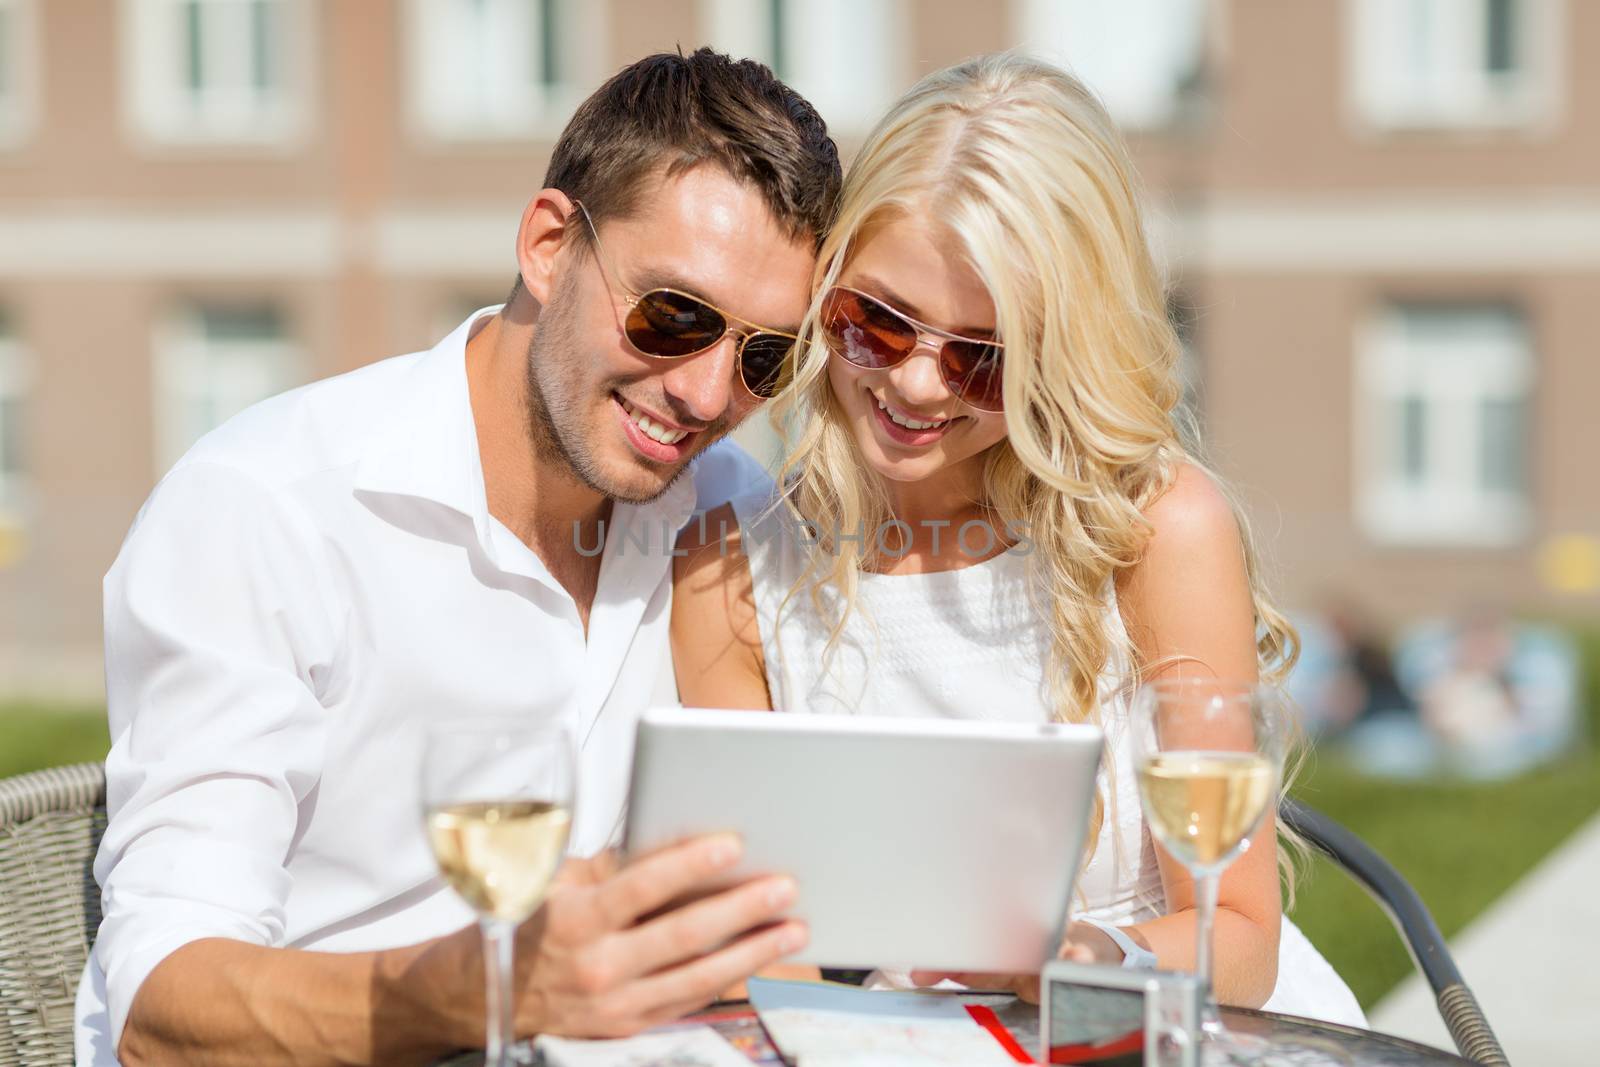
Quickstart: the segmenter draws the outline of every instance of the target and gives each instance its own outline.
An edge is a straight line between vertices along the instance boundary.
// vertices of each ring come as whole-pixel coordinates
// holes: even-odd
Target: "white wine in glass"
[[[503,800],[446,804],[430,811],[427,820],[431,845],[442,874],[455,891],[481,915],[518,923],[535,911],[564,853],[570,827],[570,811],[561,805],[547,801]]]
[[[1248,1040],[1230,1033],[1221,1025],[1212,990],[1213,958],[1212,932],[1221,873],[1268,824],[1281,785],[1284,757],[1291,731],[1287,704],[1280,691],[1271,686],[1191,676],[1156,680],[1139,688],[1131,708],[1133,750],[1145,818],[1155,839],[1194,876],[1196,891],[1196,972],[1207,992],[1202,1021],[1205,1043],[1235,1062],[1250,1062],[1260,1050]]]
[[[570,830],[577,753],[571,732],[565,725],[531,723],[521,717],[445,719],[428,725],[421,765],[427,836],[444,879],[477,914],[485,948],[487,1026],[485,1067],[506,1067],[519,1061],[513,1023],[514,942],[516,927],[539,907],[564,855]]]
[[[1146,759],[1138,773],[1146,817],[1157,839],[1189,869],[1220,868],[1232,860],[1258,825],[1277,788],[1277,773],[1269,760],[1253,753],[1216,752],[1201,750],[1180,750],[1160,753]]]

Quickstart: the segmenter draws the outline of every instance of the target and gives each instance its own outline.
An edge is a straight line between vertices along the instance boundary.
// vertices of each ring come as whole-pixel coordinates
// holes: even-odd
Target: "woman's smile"
[[[939,440],[961,420],[959,416],[940,419],[919,417],[900,406],[890,403],[870,389],[865,389],[876,416],[876,422],[880,430],[892,443],[907,447],[924,447]]]

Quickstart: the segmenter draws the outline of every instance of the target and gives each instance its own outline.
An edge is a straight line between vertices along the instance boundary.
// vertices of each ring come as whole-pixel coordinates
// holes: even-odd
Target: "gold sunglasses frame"
[[[702,348],[679,355],[665,355],[642,351],[627,334],[626,313],[619,323],[619,330],[629,347],[642,357],[669,361],[691,358],[711,350],[730,334],[737,336],[735,355],[738,362],[738,379],[747,394],[762,404],[773,398],[761,396],[751,388],[744,374],[744,350],[749,340],[758,334],[788,339],[792,343],[784,362],[792,365],[794,348],[802,340],[797,335],[763,326],[736,315],[694,294],[666,286],[659,286],[637,293],[615,283],[612,272],[606,267],[608,258],[591,215],[579,199],[570,201],[583,217],[594,244],[596,262],[608,291],[623,298],[628,304],[628,314],[637,309],[644,297],[652,293],[669,293],[712,309],[724,318],[725,329],[714,341]],[[792,366],[789,374],[780,373],[779,382],[792,376]],[[744,330],[736,329],[735,322],[749,328]],[[774,396],[783,389],[781,385],[774,392]]]

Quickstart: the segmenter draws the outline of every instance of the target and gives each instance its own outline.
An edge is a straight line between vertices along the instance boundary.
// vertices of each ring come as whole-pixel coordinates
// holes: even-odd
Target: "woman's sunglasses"
[[[768,329],[734,316],[692,295],[663,286],[638,294],[613,286],[595,225],[581,202],[573,201],[588,223],[606,285],[623,296],[630,304],[622,325],[625,338],[636,351],[648,357],[674,359],[695,355],[711,349],[730,333],[736,334],[741,381],[753,396],[764,401],[777,394],[786,380],[789,355],[799,338],[786,332]]]
[[[895,367],[926,340],[936,351],[942,376],[953,393],[970,407],[989,412],[1002,412],[1002,360],[1004,347],[1001,343],[967,338],[920,323],[864,292],[838,285],[826,293],[821,308],[821,332],[831,350],[854,365],[868,369]]]

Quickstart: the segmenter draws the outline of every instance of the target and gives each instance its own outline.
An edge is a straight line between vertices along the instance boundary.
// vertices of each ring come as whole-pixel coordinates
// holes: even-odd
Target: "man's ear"
[[[523,288],[542,306],[547,302],[552,289],[557,257],[563,246],[569,225],[580,224],[574,202],[562,191],[552,188],[541,189],[530,201],[523,214],[517,237],[517,259]]]

